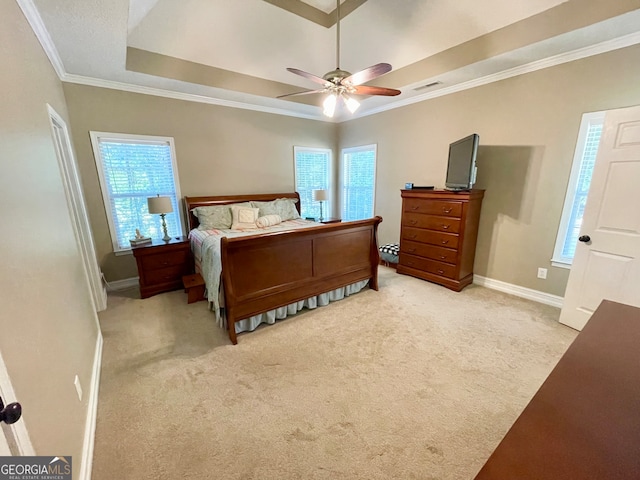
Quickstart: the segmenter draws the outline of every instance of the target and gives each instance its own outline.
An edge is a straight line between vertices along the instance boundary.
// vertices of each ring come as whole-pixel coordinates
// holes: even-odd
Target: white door
[[[21,417],[18,421],[12,424],[1,423],[0,431],[0,455],[5,456],[13,455],[16,456],[33,456],[35,453],[26,427],[24,418]],[[15,394],[8,372],[1,353],[0,354],[0,395],[5,405],[18,401]]]
[[[581,330],[601,301],[605,299],[640,307],[640,106],[608,111],[605,117],[602,136],[596,160],[580,232],[580,237],[571,269],[560,318],[560,322],[576,329]]]
[[[106,290],[102,282],[102,276],[98,263],[81,186],[66,124],[53,108],[48,105],[49,116],[55,148],[61,172],[70,215],[76,239],[94,303],[95,308],[97,312],[105,310],[107,306],[107,299]]]

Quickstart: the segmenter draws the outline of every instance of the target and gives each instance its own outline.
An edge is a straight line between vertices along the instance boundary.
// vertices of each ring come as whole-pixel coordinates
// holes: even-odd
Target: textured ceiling
[[[133,90],[319,119],[321,95],[275,99],[277,95],[314,88],[313,82],[285,71],[290,66],[321,76],[336,67],[335,0],[44,0],[17,0],[23,7],[28,4],[50,39],[47,52],[57,56],[63,70],[63,80]],[[381,61],[393,64],[393,71],[376,80],[373,84],[403,90],[399,97],[363,97],[359,116],[398,106],[515,72],[540,68],[540,62],[584,56],[640,42],[640,0],[569,0],[342,0],[341,15],[340,67],[353,73]],[[420,88],[434,82],[436,86]]]

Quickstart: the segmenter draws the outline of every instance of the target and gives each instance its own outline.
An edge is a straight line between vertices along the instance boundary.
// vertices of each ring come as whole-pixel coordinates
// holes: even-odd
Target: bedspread
[[[235,230],[226,229],[200,230],[195,229],[190,232],[189,236],[194,257],[196,269],[202,276],[206,283],[207,297],[215,313],[217,322],[221,322],[220,307],[221,309],[219,293],[222,268],[221,261],[221,238],[226,237],[236,237],[283,231],[318,226],[317,222],[300,219],[286,221],[271,227],[257,229]]]

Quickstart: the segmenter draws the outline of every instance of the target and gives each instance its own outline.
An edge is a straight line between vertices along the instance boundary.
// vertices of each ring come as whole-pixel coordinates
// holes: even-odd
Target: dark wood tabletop
[[[640,309],[606,300],[601,304],[533,398],[505,436],[476,477],[476,480],[587,480],[640,479]]]

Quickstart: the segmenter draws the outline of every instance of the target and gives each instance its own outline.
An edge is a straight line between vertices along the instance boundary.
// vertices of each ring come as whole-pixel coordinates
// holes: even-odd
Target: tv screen
[[[472,134],[464,138],[450,144],[449,149],[448,164],[445,187],[450,190],[466,190],[471,189],[475,181],[477,148],[479,143],[479,134]]]

